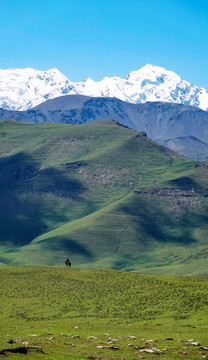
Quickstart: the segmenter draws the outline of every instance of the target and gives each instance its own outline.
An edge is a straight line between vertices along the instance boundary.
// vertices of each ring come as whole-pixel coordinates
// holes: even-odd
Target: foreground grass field
[[[52,360],[79,359],[124,359],[128,360],[141,359],[156,359],[160,357],[164,359],[208,359],[208,279],[192,277],[167,277],[155,275],[146,275],[109,270],[90,270],[55,267],[9,267],[0,269],[0,357],[8,359],[48,359]]]

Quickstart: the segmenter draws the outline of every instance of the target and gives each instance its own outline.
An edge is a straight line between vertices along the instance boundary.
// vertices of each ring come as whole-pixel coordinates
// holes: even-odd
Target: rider
[[[67,260],[65,262],[66,265],[70,265],[71,263],[71,262],[67,256]]]

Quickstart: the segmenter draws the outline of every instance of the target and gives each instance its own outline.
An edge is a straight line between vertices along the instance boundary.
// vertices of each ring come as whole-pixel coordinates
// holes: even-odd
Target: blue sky
[[[37,69],[44,70],[55,67],[65,74],[71,81],[80,81],[89,76],[95,80],[99,80],[106,76],[125,76],[131,71],[138,69],[147,63],[158,65],[174,71],[186,80],[208,89],[208,1],[182,0],[165,1],[139,0],[63,0],[55,1],[41,0],[10,0],[4,1],[0,0],[1,10],[0,33],[0,68],[17,67],[33,67]]]

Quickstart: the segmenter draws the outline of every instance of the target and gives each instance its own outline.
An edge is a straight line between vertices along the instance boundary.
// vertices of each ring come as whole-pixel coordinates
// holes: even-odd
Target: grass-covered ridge
[[[178,157],[167,149],[148,139],[145,135],[119,125],[111,120],[107,120],[83,125],[39,124],[25,124],[10,120],[0,121],[0,195],[1,199],[0,214],[0,261],[2,265],[28,264],[41,265],[62,265],[67,255],[71,258],[73,266],[93,268],[113,268],[170,274],[207,275],[207,244],[208,226],[207,212],[208,202],[207,181],[208,169],[206,164],[200,166],[195,162]]]
[[[96,270],[72,269],[57,267],[24,267],[0,268],[0,315],[1,319],[0,328],[0,355],[7,355],[7,359],[22,359],[22,351],[32,359],[49,359],[53,360],[76,359],[125,359],[132,360],[142,356],[143,359],[153,359],[160,354],[166,359],[199,359],[207,355],[207,311],[208,307],[207,278],[187,277],[174,277],[138,274],[111,270]],[[195,346],[186,340],[200,344]],[[152,349],[153,353],[147,352]]]

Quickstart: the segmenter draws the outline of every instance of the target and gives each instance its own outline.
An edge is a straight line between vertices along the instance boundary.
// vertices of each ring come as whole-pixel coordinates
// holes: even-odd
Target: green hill
[[[62,265],[67,255],[71,259],[73,266],[92,268],[112,268],[167,274],[208,275],[206,254],[208,250],[207,237],[208,231],[207,210],[208,204],[207,165],[181,158],[169,150],[148,139],[145,135],[119,125],[115,122],[108,120],[82,125],[38,124],[25,124],[10,120],[0,121],[0,196],[1,200],[0,213],[1,236],[0,241],[0,260],[2,265],[34,264],[39,265]]]

